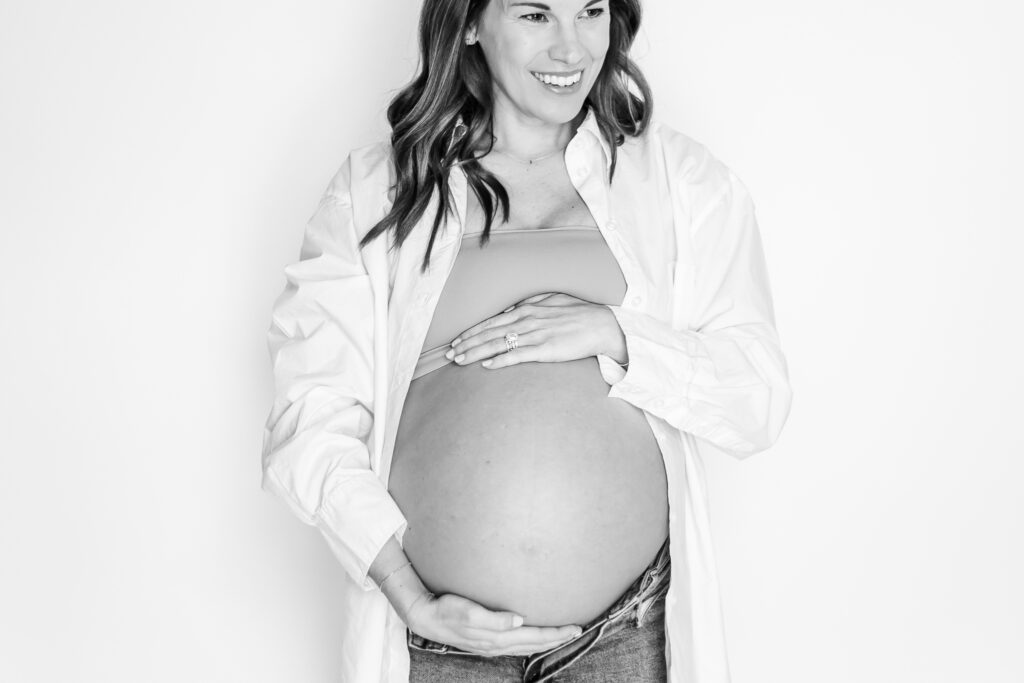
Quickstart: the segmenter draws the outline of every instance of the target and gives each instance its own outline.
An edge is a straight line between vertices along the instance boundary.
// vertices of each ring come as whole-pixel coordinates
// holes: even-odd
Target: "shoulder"
[[[344,233],[361,241],[385,213],[391,181],[390,145],[386,140],[353,148],[348,152],[322,192],[312,222],[323,224],[323,228],[331,232]]]
[[[658,160],[663,167],[665,173],[672,175],[674,180],[685,185],[693,185],[722,186],[734,179],[735,175],[728,166],[712,153],[705,145],[686,134],[662,122],[653,120],[642,136],[627,139],[622,148],[625,153],[638,154]]]
[[[391,152],[390,141],[383,140],[352,149],[346,156],[342,164],[334,174],[324,192],[324,198],[347,203],[354,202],[384,192],[385,196],[393,180],[393,166],[391,162]]]
[[[647,172],[662,176],[658,179],[692,209],[692,214],[699,214],[702,209],[710,208],[724,199],[748,199],[747,188],[731,169],[702,143],[682,132],[655,119],[641,136],[627,139],[621,149],[623,155],[640,161],[640,166],[646,167]]]
[[[356,236],[361,238],[383,217],[390,202],[388,194],[393,184],[390,141],[380,141],[352,149],[332,176],[321,196],[320,205],[322,209],[330,210],[339,209],[349,217]]]

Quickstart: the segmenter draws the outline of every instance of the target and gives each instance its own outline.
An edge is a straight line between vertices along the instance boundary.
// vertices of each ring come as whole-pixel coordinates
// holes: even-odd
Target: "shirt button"
[[[617,228],[617,223],[614,221],[610,221],[607,226],[608,231],[615,231]]]
[[[639,306],[642,302],[642,297],[638,296],[636,296],[632,299],[631,303],[635,306]]]

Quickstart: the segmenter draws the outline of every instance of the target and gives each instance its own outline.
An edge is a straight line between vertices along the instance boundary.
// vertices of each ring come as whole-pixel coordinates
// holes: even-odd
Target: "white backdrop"
[[[358,3],[339,0],[1,1],[0,8],[0,350],[3,366],[0,418],[5,438],[0,488],[0,680],[17,683],[174,681],[337,683],[340,569],[317,534],[259,488],[261,436],[272,395],[265,337],[271,304],[284,285],[282,268],[297,258],[304,222],[348,150],[385,134],[384,107],[415,68],[415,0]],[[1019,491],[1024,472],[1022,326],[1022,134],[1020,11],[1016,0],[867,0],[857,3],[647,0],[647,25],[635,51],[655,88],[658,117],[708,145],[748,184],[756,200],[796,401],[779,445],[749,460],[706,459],[734,683],[1014,683],[1024,680],[1024,589],[1024,508]]]

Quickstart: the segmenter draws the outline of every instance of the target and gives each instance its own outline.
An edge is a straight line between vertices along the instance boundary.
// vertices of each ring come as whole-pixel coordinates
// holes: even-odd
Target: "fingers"
[[[493,359],[497,356],[506,354],[508,350],[504,337],[507,328],[483,331],[473,338],[461,341],[446,353],[446,357],[460,365],[467,365],[483,359]],[[527,331],[516,330],[518,336],[517,347],[514,351],[520,361],[529,360],[527,351],[530,347],[538,345],[546,338],[546,334],[539,330]]]
[[[513,309],[489,318],[466,330],[453,340],[445,358],[463,366],[482,361],[485,368],[494,369],[531,361],[544,362],[555,360],[571,360],[592,355],[593,340],[580,333],[591,329],[592,311],[596,306],[564,293],[545,293],[526,299]],[[507,332],[518,333],[518,345],[510,354],[503,338]],[[559,348],[551,348],[550,339],[559,339]]]
[[[535,295],[522,300],[518,302],[513,306],[505,310],[512,310],[512,308],[518,307],[526,304],[538,302],[554,295],[558,293],[550,292]]]
[[[492,656],[507,654],[528,654],[549,649],[569,641],[581,634],[581,628],[574,625],[558,627],[535,627],[525,626],[504,631],[490,632],[471,632],[480,651]]]
[[[580,630],[576,625],[570,625],[555,627],[545,627],[523,626],[523,617],[511,611],[494,611],[467,599],[462,605],[464,618],[467,628],[483,632],[506,632],[509,644],[556,641],[575,635]]]
[[[507,351],[502,340],[502,350],[493,356],[482,361],[481,365],[488,369],[493,370],[518,364],[537,361],[542,362],[549,360],[550,356],[549,349],[541,344],[548,337],[535,333],[532,337],[525,338],[521,335],[519,341],[519,346],[511,351]]]
[[[579,303],[584,301],[565,293],[555,292],[535,295],[522,300],[507,308],[502,312],[469,328],[453,340],[453,345],[457,345],[460,341],[465,340],[488,329],[509,324],[518,320],[529,314],[535,314],[546,310],[542,309],[523,310],[525,306],[541,302],[551,303],[558,302],[566,304]]]
[[[523,616],[507,611],[492,611],[472,601],[467,601],[464,616],[469,627],[480,630],[491,631],[504,631],[523,626]]]
[[[581,629],[574,625],[558,627],[542,627],[522,626],[522,617],[512,612],[490,610],[469,599],[450,593],[437,598],[417,625],[417,633],[439,642],[445,642],[465,651],[486,656],[494,656],[506,654],[529,654],[553,648],[574,638],[580,633]]]
[[[453,340],[452,345],[454,347],[467,340],[479,334],[488,330],[515,322],[523,317],[522,312],[510,309],[506,309],[506,311],[483,321],[464,331]]]
[[[507,325],[520,320],[530,315],[544,315],[551,310],[551,306],[543,307],[524,308],[532,304],[540,303],[566,305],[585,303],[590,303],[571,295],[559,292],[534,295],[522,300],[507,308],[502,312],[475,325],[465,330],[452,341],[452,345],[454,346],[486,330]]]

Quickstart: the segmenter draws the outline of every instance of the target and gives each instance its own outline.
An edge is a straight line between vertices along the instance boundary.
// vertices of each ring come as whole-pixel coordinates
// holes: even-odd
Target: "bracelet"
[[[384,583],[394,575],[400,570],[412,564],[411,561],[409,561],[395,569],[386,576],[378,585],[378,589],[382,590]]]
[[[428,592],[421,593],[409,606],[405,611],[405,618],[403,621],[407,620],[411,614],[413,607],[424,597],[428,595],[430,599],[437,597],[433,592],[427,591]],[[408,626],[408,622],[406,621],[406,622]]]

